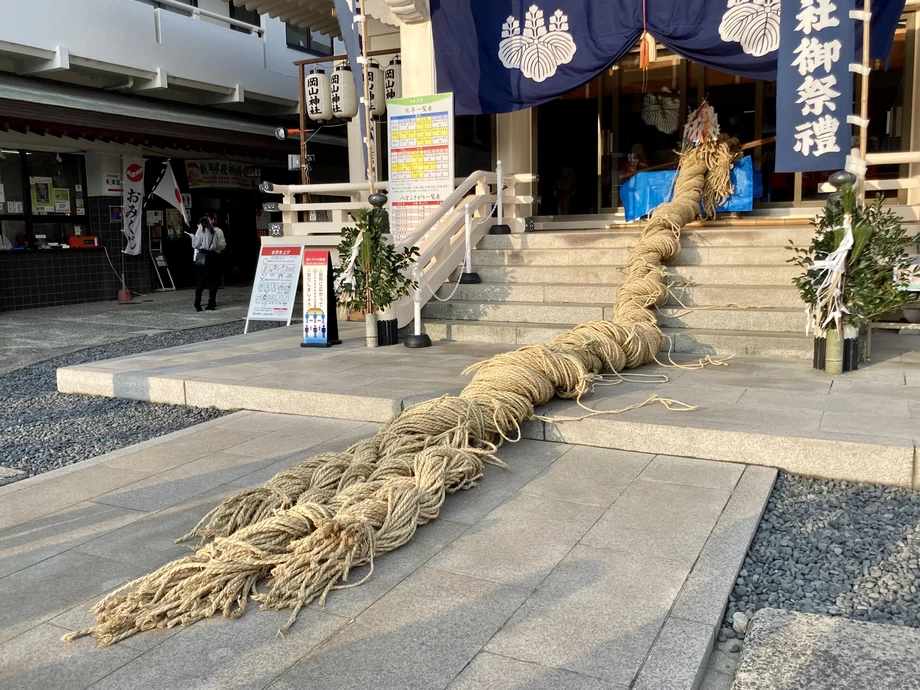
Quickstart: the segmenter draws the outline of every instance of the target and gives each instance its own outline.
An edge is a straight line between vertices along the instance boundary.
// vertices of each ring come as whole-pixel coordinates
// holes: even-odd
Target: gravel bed
[[[920,628],[920,493],[904,489],[798,477],[781,473],[730,597],[719,642],[744,637],[746,620],[755,610],[767,607],[846,617],[864,621]]]
[[[0,377],[0,466],[21,470],[30,476],[62,467],[225,415],[227,411],[58,393],[56,389],[56,370],[60,367],[76,365],[241,334],[242,321],[140,337],[65,354],[12,371]],[[250,331],[278,327],[270,322],[253,322]]]

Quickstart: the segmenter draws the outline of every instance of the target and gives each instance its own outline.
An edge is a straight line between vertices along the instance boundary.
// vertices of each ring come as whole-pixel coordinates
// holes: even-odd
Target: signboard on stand
[[[428,96],[387,100],[389,144],[389,211],[390,227],[395,243],[404,240],[454,191],[454,136],[453,93]]]
[[[302,347],[328,347],[341,343],[338,334],[336,308],[334,293],[331,257],[329,251],[305,251],[303,255],[303,289],[304,335]]]
[[[301,259],[303,252],[303,246],[262,246],[260,253],[244,333],[248,332],[249,321],[285,321],[287,326],[291,323],[300,271]]]

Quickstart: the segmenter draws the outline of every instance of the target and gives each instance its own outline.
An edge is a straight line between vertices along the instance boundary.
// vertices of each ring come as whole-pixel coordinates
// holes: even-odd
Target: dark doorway
[[[537,107],[539,193],[542,197],[538,215],[570,215],[595,213],[597,209],[597,189],[598,115],[596,98],[564,98]]]

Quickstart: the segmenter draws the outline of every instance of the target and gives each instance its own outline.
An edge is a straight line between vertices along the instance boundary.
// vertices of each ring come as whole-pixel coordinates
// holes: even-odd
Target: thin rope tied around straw
[[[212,541],[200,546],[194,555],[172,562],[112,593],[95,606],[96,625],[65,636],[65,641],[92,634],[100,645],[112,644],[144,630],[188,625],[219,612],[228,617],[241,616],[250,596],[267,609],[292,608],[291,626],[302,606],[338,587],[346,587],[350,570],[409,541],[418,526],[436,518],[446,495],[473,485],[482,475],[484,463],[503,465],[495,456],[495,438],[506,439],[534,414],[534,408],[557,396],[580,399],[600,374],[633,368],[652,361],[664,342],[651,308],[667,296],[663,263],[677,255],[679,229],[696,217],[703,194],[715,199],[724,196],[732,156],[725,141],[708,140],[683,152],[673,200],[656,208],[633,252],[614,309],[614,321],[586,322],[540,346],[528,346],[475,365],[473,379],[459,396],[445,396],[408,408],[390,421],[372,438],[356,444],[343,453],[319,454],[273,477],[264,487],[244,491],[215,508],[189,535]],[[269,577],[267,592],[256,593],[257,582]],[[659,398],[666,407],[678,404]]]

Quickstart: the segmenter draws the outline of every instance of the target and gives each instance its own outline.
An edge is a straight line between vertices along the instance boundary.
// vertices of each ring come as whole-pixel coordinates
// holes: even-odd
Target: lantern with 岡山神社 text
[[[352,119],[358,114],[358,102],[355,83],[350,67],[346,65],[338,65],[330,77],[330,87],[332,112],[334,116],[343,119]]]
[[[375,118],[380,117],[386,113],[386,101],[383,71],[375,60],[369,60],[368,64],[367,75],[368,88],[370,99],[370,115]]]
[[[390,62],[384,71],[385,89],[385,95],[387,100],[398,99],[402,97],[401,61],[399,56],[395,56]]]
[[[314,69],[306,78],[305,90],[307,114],[312,121],[322,121],[331,120],[333,113],[329,76],[321,69]]]

